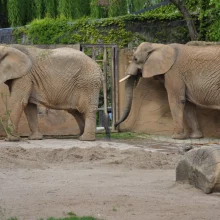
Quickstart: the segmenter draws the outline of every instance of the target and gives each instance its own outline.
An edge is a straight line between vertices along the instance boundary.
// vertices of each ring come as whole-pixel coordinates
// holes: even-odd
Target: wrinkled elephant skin
[[[37,104],[41,104],[49,108],[59,110],[64,110],[74,116],[79,126],[80,132],[80,140],[95,140],[96,122],[96,113],[98,105],[99,91],[103,84],[103,77],[102,72],[98,64],[85,54],[77,50],[71,48],[43,49],[28,46],[16,45],[9,46],[0,46],[0,82],[8,85],[10,90],[11,116],[11,122],[14,126],[14,131],[6,137],[10,141],[15,141],[20,139],[17,133],[18,125],[22,112],[25,112],[31,132],[30,139],[42,139],[42,135],[39,130],[38,126],[37,109]]]
[[[174,132],[173,137],[174,139],[197,138],[202,138],[203,136],[198,123],[196,112],[196,105],[207,108],[216,109],[220,109],[220,95],[219,91],[220,85],[220,46],[200,46],[176,44],[171,44],[167,45],[144,42],[139,45],[133,55],[133,58],[127,69],[126,73],[137,77],[140,72],[135,69],[140,69],[142,78],[159,77],[163,80],[167,91],[169,103],[174,124]],[[131,82],[126,84],[126,100],[124,112],[116,125],[118,125],[126,119],[131,108],[132,94],[133,87],[130,86]],[[184,128],[184,123],[187,123],[191,131],[190,131],[189,135]],[[126,79],[131,81],[131,77]],[[137,80],[133,77],[133,81]]]

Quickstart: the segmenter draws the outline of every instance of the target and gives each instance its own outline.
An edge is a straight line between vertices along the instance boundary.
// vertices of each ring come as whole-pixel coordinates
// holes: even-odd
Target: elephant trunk
[[[139,77],[136,75],[132,75],[126,80],[125,85],[125,95],[126,93],[125,102],[125,107],[121,117],[115,124],[115,128],[116,127],[120,124],[125,120],[126,120],[130,112],[132,103],[133,94],[133,90],[136,83],[135,83]]]

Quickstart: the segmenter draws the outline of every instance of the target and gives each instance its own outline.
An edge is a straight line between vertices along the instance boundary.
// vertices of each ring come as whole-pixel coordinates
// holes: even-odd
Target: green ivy
[[[126,30],[126,22],[135,20],[142,21],[151,17],[152,16],[141,15],[137,16],[131,15],[122,16],[122,17],[93,20],[86,18],[81,19],[72,21],[63,17],[55,19],[50,18],[40,19],[35,20],[25,27],[17,28],[14,30],[14,34],[18,40],[18,43],[21,38],[22,34],[26,35],[31,42],[35,44],[55,44],[59,43],[63,44],[86,43],[101,43],[110,44],[114,43],[122,47],[126,46],[129,42],[134,41],[139,42],[144,40],[138,35]],[[174,16],[170,16],[169,19],[173,19],[176,15]],[[161,19],[164,17],[156,16]]]
[[[201,9],[200,12],[199,16],[200,24],[200,37],[202,40],[211,41],[220,41],[220,2],[215,0],[199,0],[199,5]]]

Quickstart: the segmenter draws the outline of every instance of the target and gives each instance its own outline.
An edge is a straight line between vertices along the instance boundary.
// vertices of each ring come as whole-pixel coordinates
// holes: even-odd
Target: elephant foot
[[[32,134],[28,137],[29,139],[30,140],[42,140],[43,139],[43,135],[39,132],[37,132]]]
[[[189,138],[188,137],[188,135],[183,133],[177,134],[179,133],[174,133],[176,134],[173,134],[172,138],[175,139],[180,139],[181,140]]]
[[[84,134],[80,136],[79,139],[81,141],[95,141],[96,139],[95,134]]]
[[[20,136],[14,135],[8,135],[6,139],[5,137],[5,141],[16,142],[16,141],[20,141]]]
[[[190,138],[194,139],[198,139],[203,138],[203,134],[199,131],[195,132],[193,132],[190,134]]]

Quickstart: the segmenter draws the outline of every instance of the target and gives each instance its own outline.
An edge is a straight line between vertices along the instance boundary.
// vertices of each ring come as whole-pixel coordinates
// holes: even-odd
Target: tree
[[[76,19],[81,17],[90,15],[90,0],[83,0],[85,1],[77,0],[59,0],[58,7],[58,11],[60,15],[63,15],[67,18],[71,18]]]
[[[74,10],[75,2],[71,0],[60,0],[58,4],[58,13],[61,15],[65,16],[67,18],[73,18],[71,17],[75,16],[74,14]]]
[[[109,0],[108,12],[108,16],[110,17],[114,17],[127,14],[127,0]]]
[[[7,7],[7,0],[0,0],[0,28],[2,27],[6,27],[8,26],[8,22]]]
[[[90,16],[90,4],[91,0],[84,0],[79,2],[80,14],[82,16]]]
[[[192,17],[189,12],[186,6],[186,4],[185,0],[170,0],[178,9],[183,16],[186,21],[189,32],[191,39],[192,40],[197,40],[198,38],[198,34],[193,20]]]
[[[57,14],[57,0],[44,0],[45,13],[46,17],[49,17],[56,18]]]
[[[108,15],[108,8],[109,4],[108,0],[91,0],[90,5],[90,16],[94,18],[106,18]]]
[[[24,24],[25,20],[25,12],[26,4],[25,0],[8,0],[7,3],[8,17],[9,23],[13,26],[20,26]]]

